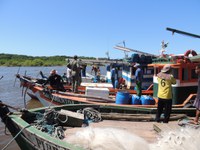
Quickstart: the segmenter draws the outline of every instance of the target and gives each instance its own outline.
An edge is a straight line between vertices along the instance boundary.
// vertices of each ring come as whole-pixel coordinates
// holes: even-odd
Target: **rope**
[[[59,117],[60,115],[61,114],[57,113],[55,114],[55,118],[59,120],[60,122],[64,124],[65,123],[68,121],[68,117],[69,116],[65,115],[66,119],[65,120],[61,120]]]
[[[63,126],[58,126],[59,122],[64,123],[68,121],[68,117],[66,115],[66,119],[64,120],[59,119],[59,115],[60,115],[58,112],[53,109],[47,109],[47,112],[46,110],[43,116],[40,115],[42,114],[39,114],[36,116],[37,120],[36,124],[34,126],[39,130],[43,132],[45,132],[56,138],[62,139],[66,136],[64,136],[64,131],[62,127]]]
[[[27,108],[26,101],[26,97],[27,91],[29,87],[26,87],[25,91],[24,92],[24,108]]]
[[[19,131],[10,141],[6,144],[2,150],[4,150],[17,138],[24,129],[31,126],[30,124],[26,126]]]
[[[87,108],[82,109],[84,110],[79,110],[76,112],[84,114],[84,116],[85,120],[94,122],[98,122],[102,120],[101,113],[98,112],[98,111],[91,107],[87,107]]]
[[[55,98],[55,96],[51,94],[52,98],[52,99],[48,107],[49,108],[50,108]]]

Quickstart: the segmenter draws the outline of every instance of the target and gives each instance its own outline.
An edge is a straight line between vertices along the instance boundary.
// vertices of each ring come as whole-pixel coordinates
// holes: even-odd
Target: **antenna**
[[[126,47],[125,40],[122,40],[124,41],[117,43],[119,44],[123,44],[123,46],[119,46],[120,47],[122,48],[118,48],[118,46],[117,44],[114,48],[120,50],[124,51],[125,57],[126,58],[128,58],[128,53],[126,52],[130,52],[130,51],[126,49]]]
[[[108,50],[106,53],[105,53],[109,61],[109,58],[110,60],[109,52]]]
[[[165,47],[166,49],[169,43],[168,42],[166,43],[165,44],[164,39],[161,43],[161,47],[162,47],[160,51],[162,58],[164,56],[164,52],[166,52]]]

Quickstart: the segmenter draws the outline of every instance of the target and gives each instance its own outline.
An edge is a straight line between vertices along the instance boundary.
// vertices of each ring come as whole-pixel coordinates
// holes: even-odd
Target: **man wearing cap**
[[[81,71],[80,66],[77,55],[76,56],[75,54],[74,59],[71,63],[71,69],[72,73],[71,71],[72,75],[72,89],[74,93],[78,93],[78,86],[79,82],[78,84],[79,81],[80,69]]]
[[[142,93],[142,87],[143,73],[142,69],[140,68],[140,64],[137,63],[133,66],[136,68],[135,75],[136,89],[137,95],[140,97]]]
[[[176,80],[171,73],[171,66],[168,64],[166,64],[163,68],[159,74],[157,74],[158,86],[158,103],[157,108],[156,121],[159,122],[160,122],[160,117],[163,111],[164,108],[164,119],[163,123],[168,123],[170,117],[172,106],[172,84],[176,84]]]
[[[48,82],[52,88],[56,90],[65,91],[63,84],[63,81],[61,76],[57,74],[57,72],[54,68],[52,71],[51,69],[50,75],[47,80],[43,85],[46,85]]]

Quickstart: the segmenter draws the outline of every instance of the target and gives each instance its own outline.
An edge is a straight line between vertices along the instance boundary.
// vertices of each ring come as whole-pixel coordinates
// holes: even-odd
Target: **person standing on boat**
[[[172,85],[175,84],[176,84],[176,80],[171,73],[171,66],[168,64],[166,64],[161,71],[161,72],[157,74],[158,86],[158,101],[156,117],[156,121],[159,122],[160,122],[160,117],[163,111],[164,108],[164,119],[163,123],[168,123],[168,120],[169,122],[172,106]]]
[[[71,62],[70,67],[71,65],[72,77],[72,89],[74,93],[78,93],[78,87],[80,75],[80,66],[77,55],[75,55],[74,58],[75,59]]]
[[[83,70],[82,65],[83,63],[81,59],[78,60],[79,68],[79,73],[78,86],[80,86],[82,81],[82,68]]]
[[[119,67],[116,67],[115,70],[115,82],[114,85],[115,83],[115,88],[118,89],[119,89]]]
[[[97,76],[97,82],[100,82],[101,71],[100,70],[99,65],[97,68],[97,73],[96,78]]]
[[[65,91],[63,84],[63,81],[61,76],[57,74],[57,72],[54,68],[52,71],[51,69],[50,75],[46,81],[43,85],[46,85],[48,82],[52,88],[56,90]]]
[[[115,87],[115,77],[116,73],[115,66],[112,66],[111,73],[111,82],[114,89]]]
[[[72,77],[71,64],[69,58],[67,61],[66,70],[67,84],[70,85],[72,84]]]
[[[67,67],[66,70],[67,84],[70,85],[71,85],[72,81],[72,73],[70,72],[72,72],[70,68]]]
[[[86,77],[86,70],[87,64],[83,62],[81,66],[82,66],[82,77]]]
[[[198,86],[197,95],[193,105],[196,109],[196,115],[194,120],[194,124],[198,125],[199,123],[198,124],[200,113],[200,63],[197,67],[196,65],[195,71],[198,76]]]
[[[140,64],[137,63],[133,66],[136,68],[135,75],[136,89],[137,95],[140,97],[142,93],[142,87],[143,73],[142,69],[140,68]]]
[[[94,76],[98,75],[97,74],[97,66],[95,65],[92,66],[91,74],[92,74],[94,70]]]

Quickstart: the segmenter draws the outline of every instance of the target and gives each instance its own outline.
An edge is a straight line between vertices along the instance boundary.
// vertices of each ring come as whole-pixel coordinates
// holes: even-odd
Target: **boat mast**
[[[125,52],[135,52],[139,54],[143,54],[147,56],[149,56],[158,57],[156,55],[144,52],[138,50],[132,49],[126,47],[124,46],[126,45],[122,46],[117,45],[113,47],[116,49],[121,50]]]
[[[197,38],[200,38],[200,35],[198,35],[186,32],[179,30],[171,28],[166,27],[168,28],[165,29],[172,32],[172,34],[177,33],[189,36]]]

